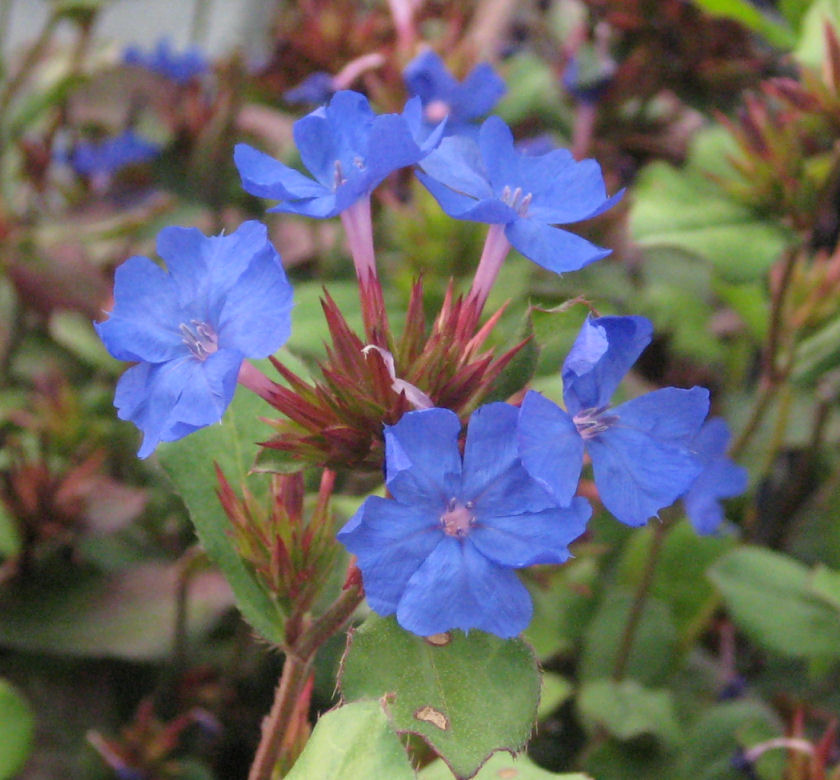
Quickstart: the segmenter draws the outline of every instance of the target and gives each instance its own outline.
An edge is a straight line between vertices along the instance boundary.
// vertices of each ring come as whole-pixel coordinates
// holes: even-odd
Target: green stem
[[[284,737],[293,721],[297,702],[309,676],[316,652],[325,642],[340,630],[349,619],[363,598],[361,587],[351,586],[344,591],[324,613],[306,627],[293,644],[286,649],[286,655],[280,681],[278,685],[272,707],[262,724],[262,735],[254,761],[249,774],[249,780],[271,780],[274,769],[277,765]]]
[[[653,581],[657,562],[662,549],[664,539],[670,524],[667,517],[653,527],[653,534],[644,570],[638,585],[622,635],[612,676],[613,680],[617,682],[621,681],[625,676],[632,648],[636,634]]]
[[[27,51],[22,63],[15,74],[5,85],[0,93],[0,117],[5,114],[12,100],[26,79],[30,76],[36,64],[46,51],[54,31],[60,18],[59,13],[53,12],[48,18],[37,39]]]

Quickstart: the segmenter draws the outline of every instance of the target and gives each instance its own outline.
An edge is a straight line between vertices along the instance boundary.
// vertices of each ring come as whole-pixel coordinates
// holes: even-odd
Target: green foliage
[[[795,36],[788,26],[778,22],[746,0],[694,0],[695,4],[712,14],[728,18],[737,21],[766,38],[769,43],[781,49],[789,49],[795,44]],[[802,10],[793,7],[793,3],[787,2],[790,18],[795,19]]]
[[[4,679],[0,679],[0,780],[10,780],[18,775],[31,752],[34,734],[35,719],[27,702],[13,686]]]
[[[539,674],[533,653],[522,640],[503,640],[480,631],[473,631],[466,635],[457,630],[427,640],[403,631],[394,619],[372,616],[350,635],[338,683],[344,701],[384,698],[397,731],[419,734],[435,749],[458,776],[472,777],[492,751],[505,749],[514,752],[522,749],[534,725],[539,694]]]
[[[745,206],[729,198],[711,181],[703,170],[690,167],[680,170],[664,162],[655,162],[643,170],[636,185],[630,219],[630,228],[634,239],[644,248],[669,247],[683,250],[711,264],[724,279],[734,282],[747,282],[761,277],[790,242],[790,233],[776,223],[762,219]]]
[[[402,744],[389,722],[386,710],[387,704],[377,701],[356,701],[325,714],[319,719],[305,749],[287,776],[286,780],[313,780],[317,778],[329,778],[333,780],[355,780],[359,778],[385,778],[396,780],[411,780],[415,775]]]
[[[682,738],[681,729],[676,717],[671,691],[662,689],[656,690],[645,688],[634,680],[626,679],[619,682],[603,678],[585,684],[579,693],[577,705],[584,720],[591,727],[599,727],[618,739],[628,740],[644,735],[650,735],[671,746],[678,744]]]
[[[789,656],[807,658],[840,658],[840,614],[834,602],[836,595],[836,574],[822,569],[818,575],[813,575],[806,566],[785,555],[756,547],[744,546],[727,554],[710,568],[709,577],[719,590],[726,605],[736,623],[762,647]]]
[[[26,651],[94,658],[118,658],[139,661],[157,660],[169,656],[175,640],[179,579],[184,574],[178,565],[147,562],[109,574],[70,572],[58,582],[48,581],[3,594],[0,603],[4,619],[0,623],[0,645]],[[190,637],[202,636],[231,604],[230,593],[223,579],[215,572],[205,572],[183,582],[190,595],[188,628]]]
[[[220,424],[204,428],[185,438],[159,447],[160,461],[188,509],[200,541],[210,557],[220,568],[232,588],[237,605],[245,618],[266,640],[275,644],[283,644],[283,617],[275,603],[237,553],[228,530],[229,521],[217,499],[217,481],[214,464],[218,465],[234,487],[247,482],[251,492],[258,496],[263,495],[267,487],[266,477],[259,475],[249,479],[248,474],[256,455],[256,443],[266,437],[266,426],[258,419],[272,411],[258,396],[240,389]]]
[[[475,780],[503,780],[507,778],[518,780],[592,780],[588,776],[579,773],[565,774],[558,774],[544,770],[530,760],[526,754],[513,757],[505,753],[497,753],[490,757],[475,776]],[[424,768],[419,774],[419,780],[452,780],[453,775],[444,762],[439,760]]]

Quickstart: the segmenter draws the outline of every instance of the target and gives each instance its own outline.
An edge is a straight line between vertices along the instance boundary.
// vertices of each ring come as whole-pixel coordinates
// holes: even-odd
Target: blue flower
[[[77,143],[69,159],[70,163],[75,171],[82,176],[95,177],[107,176],[126,166],[146,162],[156,157],[161,150],[158,146],[143,139],[129,129],[119,135],[97,142],[85,141]]]
[[[441,57],[435,51],[427,50],[413,59],[403,71],[403,78],[410,93],[421,98],[425,122],[430,129],[437,125],[443,118],[447,118],[446,135],[461,133],[472,128],[471,122],[491,111],[506,90],[505,83],[489,64],[483,63],[475,67],[462,82],[458,82],[447,69]]]
[[[504,403],[491,403],[472,413],[462,460],[457,443],[461,425],[454,412],[438,408],[409,412],[394,426],[386,427],[386,484],[393,499],[369,497],[337,536],[357,557],[370,607],[381,615],[394,614],[402,627],[423,637],[453,629],[479,629],[504,637],[516,636],[527,626],[532,613],[531,596],[512,570],[542,563],[561,563],[569,557],[567,545],[583,532],[591,511],[585,499],[576,498],[563,509],[524,471],[517,457],[515,437],[517,409]]]
[[[283,97],[286,102],[293,104],[308,104],[319,105],[328,101],[335,92],[334,77],[325,71],[317,71],[310,74],[297,85],[283,93]]]
[[[576,491],[585,449],[591,458],[596,486],[604,506],[622,522],[632,526],[641,525],[686,492],[703,466],[693,451],[693,442],[709,409],[708,390],[697,387],[690,389],[662,388],[612,408],[608,404],[619,383],[651,339],[652,324],[643,317],[614,317],[587,318],[562,368],[566,411],[536,392],[528,392],[521,407],[518,432],[520,453],[525,469],[561,502],[569,500]]]
[[[331,217],[339,214],[370,193],[392,171],[413,164],[423,158],[438,142],[442,128],[421,141],[421,107],[419,99],[408,101],[402,114],[374,115],[366,96],[346,90],[337,92],[327,106],[317,109],[295,123],[293,133],[303,163],[314,176],[314,180],[246,144],[237,144],[234,157],[245,191],[257,196],[281,200],[281,204],[269,211],[293,213],[319,218]]]
[[[701,534],[712,534],[718,529],[724,518],[719,499],[734,497],[744,492],[747,486],[748,476],[746,469],[735,464],[725,455],[731,434],[726,423],[722,418],[713,418],[706,422],[693,441],[693,449],[701,461],[703,469],[683,497],[683,502],[686,512],[696,531]]]
[[[208,238],[195,228],[168,227],[158,234],[157,252],[168,263],[168,273],[146,257],[134,256],[117,268],[114,293],[115,305],[107,322],[94,324],[108,351],[117,359],[139,363],[124,374],[117,385],[115,400],[119,418],[133,421],[145,434],[138,455],[146,458],[161,441],[177,440],[197,429],[219,421],[233,397],[240,367],[245,357],[263,358],[275,352],[289,337],[292,292],[277,252],[268,240],[266,226],[254,221],[242,224],[233,234]]]
[[[191,47],[180,53],[174,51],[168,38],[162,38],[157,43],[155,48],[148,53],[135,46],[128,46],[123,54],[123,62],[128,65],[138,66],[159,74],[179,84],[185,84],[196,77],[208,71],[209,65],[203,53],[197,47]]]
[[[504,235],[511,245],[542,267],[557,272],[576,270],[609,254],[609,250],[598,247],[580,237],[551,225],[572,223],[598,215],[614,205],[623,193],[607,198],[599,165],[593,160],[575,161],[568,150],[558,149],[543,155],[523,154],[516,149],[510,129],[499,117],[489,117],[481,127],[477,145],[472,139],[456,136],[445,138],[437,149],[422,161],[418,176],[450,217],[505,226]]]

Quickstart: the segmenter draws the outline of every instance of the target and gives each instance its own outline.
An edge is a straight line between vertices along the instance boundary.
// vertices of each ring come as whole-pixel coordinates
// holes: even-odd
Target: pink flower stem
[[[271,404],[274,394],[274,383],[270,379],[251,363],[247,360],[243,360],[239,370],[237,379],[238,383],[249,389]]]
[[[385,310],[383,294],[376,267],[373,238],[370,197],[366,195],[340,214],[345,231],[359,283],[362,312],[367,342],[388,349],[389,327]]]
[[[492,224],[488,231],[483,249],[470,291],[465,302],[460,323],[464,332],[475,327],[491,290],[498,276],[501,267],[511,247],[510,243],[504,234],[505,224]]]

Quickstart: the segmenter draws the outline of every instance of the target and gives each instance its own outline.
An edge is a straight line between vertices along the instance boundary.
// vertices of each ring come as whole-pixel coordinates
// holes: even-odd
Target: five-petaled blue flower
[[[693,442],[710,408],[707,389],[696,387],[690,389],[662,388],[612,408],[608,404],[620,381],[650,341],[653,325],[643,317],[612,316],[586,319],[562,368],[564,410],[538,393],[530,391],[522,402],[518,430],[520,454],[524,467],[562,503],[574,496],[582,467],[584,448],[591,458],[596,486],[604,506],[619,520],[631,526],[640,526],[687,491],[703,467],[693,450]]]
[[[417,175],[447,214],[454,218],[503,225],[505,236],[512,246],[542,267],[557,272],[576,270],[609,254],[610,250],[603,249],[576,235],[553,226],[575,222],[599,215],[617,202],[622,192],[608,199],[599,165],[593,159],[576,162],[568,150],[558,149],[543,155],[524,154],[516,149],[511,131],[501,118],[493,116],[483,122],[477,143],[468,137],[452,136],[444,139],[438,148],[420,163],[423,172]]]
[[[703,469],[682,498],[686,513],[696,531],[701,534],[710,534],[716,532],[723,520],[724,516],[719,500],[734,497],[744,492],[747,486],[748,476],[746,469],[733,463],[726,455],[730,434],[727,424],[722,418],[712,418],[705,423],[693,441],[693,449],[703,465]]]
[[[243,223],[233,234],[207,238],[196,228],[169,227],[159,232],[156,251],[168,264],[168,273],[146,257],[134,256],[117,268],[114,293],[115,304],[109,319],[95,326],[109,352],[119,360],[138,362],[119,379],[114,400],[120,418],[133,421],[145,434],[138,456],[148,457],[160,441],[172,441],[219,420],[232,399],[244,357],[264,358],[278,349],[289,336],[292,293],[279,256],[268,239],[265,226],[254,221]]]
[[[483,63],[476,66],[462,82],[458,82],[447,69],[441,57],[435,51],[427,50],[413,59],[403,71],[403,78],[410,93],[421,98],[425,123],[431,129],[444,118],[448,118],[445,133],[449,135],[472,131],[474,126],[470,123],[490,112],[506,90],[505,83],[489,64]]]
[[[69,158],[70,163],[78,175],[99,178],[112,174],[124,167],[149,161],[159,155],[160,147],[143,139],[131,130],[127,130],[119,135],[96,142],[92,141],[82,141],[77,144]]]
[[[128,65],[138,66],[161,75],[178,84],[186,84],[193,79],[208,71],[209,65],[203,53],[197,47],[191,47],[179,53],[174,50],[168,38],[162,38],[157,43],[154,49],[149,52],[145,52],[136,46],[128,46],[123,54],[123,62]]]
[[[501,402],[480,407],[471,417],[462,460],[457,443],[461,425],[453,411],[437,408],[408,412],[396,425],[386,427],[386,484],[393,498],[369,497],[337,536],[357,558],[369,604],[380,615],[394,614],[402,627],[423,637],[453,629],[479,629],[504,637],[516,636],[528,625],[532,612],[530,595],[513,570],[541,563],[563,563],[569,556],[567,545],[583,532],[591,511],[586,499],[574,498],[563,508],[524,471],[516,452],[517,409]]]
[[[391,171],[417,163],[439,142],[442,126],[422,141],[421,101],[415,97],[407,103],[402,114],[374,115],[366,96],[345,89],[336,93],[328,105],[317,109],[294,123],[293,135],[303,163],[314,176],[314,180],[246,144],[235,146],[234,159],[246,191],[256,196],[282,200],[268,211],[293,213],[319,218],[336,216],[370,193]]]

